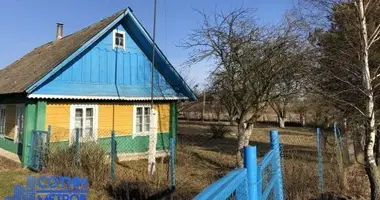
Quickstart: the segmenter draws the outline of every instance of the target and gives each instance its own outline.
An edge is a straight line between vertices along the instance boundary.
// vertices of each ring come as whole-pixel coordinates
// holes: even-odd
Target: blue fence
[[[248,146],[244,147],[244,168],[236,169],[230,172],[225,176],[206,188],[193,199],[198,200],[216,200],[222,199],[253,200],[264,200],[269,199],[280,200],[284,200],[283,191],[281,161],[280,149],[278,131],[274,130],[270,132],[270,150],[262,159],[259,164],[257,161],[257,150],[255,146]]]

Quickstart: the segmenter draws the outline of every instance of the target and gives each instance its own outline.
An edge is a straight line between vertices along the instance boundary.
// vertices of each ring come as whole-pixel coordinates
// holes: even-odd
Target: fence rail
[[[197,200],[235,199],[240,200],[265,200],[269,198],[277,200],[284,200],[283,191],[282,179],[281,160],[280,149],[278,131],[272,130],[270,133],[270,145],[271,149],[263,158],[259,164],[257,162],[257,150],[255,146],[248,146],[244,147],[244,168],[235,169],[222,178],[210,185],[193,199]],[[270,174],[265,173],[268,168],[270,168]],[[267,184],[263,185],[265,181]]]

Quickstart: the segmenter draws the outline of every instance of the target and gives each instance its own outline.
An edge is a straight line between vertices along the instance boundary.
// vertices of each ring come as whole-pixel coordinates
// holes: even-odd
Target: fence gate
[[[32,130],[32,136],[30,146],[31,147],[29,152],[28,163],[28,168],[29,168],[34,171],[41,171],[43,167],[46,160],[49,147],[50,133],[49,131]]]
[[[222,200],[226,199],[247,200],[284,200],[283,192],[280,147],[278,132],[274,130],[270,132],[270,151],[263,157],[259,163],[257,163],[257,151],[255,146],[248,146],[244,147],[244,168],[239,168],[232,171],[206,188],[193,199],[196,200]]]

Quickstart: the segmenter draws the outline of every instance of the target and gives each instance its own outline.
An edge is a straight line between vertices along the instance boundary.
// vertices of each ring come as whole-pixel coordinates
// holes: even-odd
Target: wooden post
[[[79,128],[76,128],[78,129],[74,129],[76,130],[75,141],[75,145],[74,160],[75,167],[79,166],[78,165],[79,153],[80,148],[79,144],[80,146],[79,138],[80,134],[79,132]]]
[[[170,138],[169,140],[170,156],[169,154],[170,158],[169,164],[170,166],[170,189],[172,193],[175,189],[175,184],[176,180],[175,173],[175,142],[174,138]]]
[[[111,133],[111,146],[110,159],[111,165],[110,174],[111,184],[114,184],[115,182],[115,164],[116,150],[116,146],[115,133],[113,130]]]

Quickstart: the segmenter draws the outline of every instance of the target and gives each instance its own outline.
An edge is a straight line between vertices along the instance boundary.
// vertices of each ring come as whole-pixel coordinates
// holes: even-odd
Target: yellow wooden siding
[[[48,103],[46,109],[46,126],[51,125],[51,141],[66,141],[69,139],[70,127],[70,104],[67,103],[53,104]]]
[[[16,116],[16,105],[6,105],[6,115],[5,132],[5,136],[11,139],[14,139],[15,134]]]
[[[110,137],[112,128],[114,129],[117,136],[126,135],[131,135],[133,131],[133,121],[134,103],[124,103],[122,104],[98,104],[98,138],[105,137]],[[47,126],[51,125],[52,129],[51,138],[52,141],[64,141],[69,139],[70,117],[70,103],[48,103],[46,110],[46,122]],[[154,106],[158,111],[158,132],[169,132],[170,116],[170,104],[159,104]]]
[[[128,135],[132,134],[133,112],[133,104],[100,104],[98,107],[98,137],[110,137],[111,131],[114,126],[115,133],[118,135]],[[113,112],[116,114],[113,116]]]
[[[170,120],[170,104],[157,104],[154,108],[158,110],[158,132],[160,133],[169,132]]]

